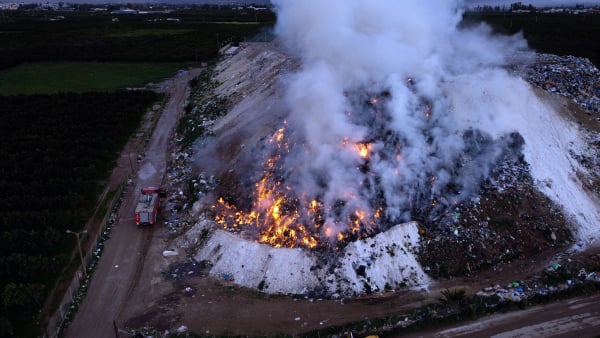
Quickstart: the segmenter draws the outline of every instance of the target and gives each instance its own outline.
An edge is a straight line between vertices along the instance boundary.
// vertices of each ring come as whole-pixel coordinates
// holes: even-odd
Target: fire
[[[370,154],[372,145],[367,143],[359,143],[355,144],[355,147],[358,152],[359,156],[364,159],[368,159]]]
[[[303,185],[295,181],[294,169],[285,165],[285,159],[305,150],[310,151],[310,140],[303,140],[297,143],[292,142],[285,122],[266,139],[269,155],[262,160],[263,172],[248,194],[249,200],[243,205],[235,205],[241,201],[233,197],[227,199],[221,198],[213,205],[214,219],[229,231],[243,231],[256,234],[256,241],[276,247],[302,247],[306,248],[327,247],[339,248],[339,244],[369,236],[394,220],[395,214],[387,212],[385,198],[380,191],[378,178],[373,173],[372,168],[374,161],[384,157],[388,160],[398,163],[402,162],[402,152],[405,142],[401,139],[401,135],[386,132],[386,124],[390,118],[386,110],[386,104],[391,95],[386,91],[376,94],[369,94],[365,99],[355,100],[362,106],[352,107],[345,112],[349,120],[364,126],[369,130],[368,139],[357,139],[350,136],[340,138],[337,144],[338,150],[353,161],[358,161],[356,178],[347,189],[338,189],[335,194],[324,194],[320,187],[311,192],[301,191]],[[419,98],[419,110],[429,118],[431,113],[431,102],[424,98]],[[317,184],[327,186],[329,177],[325,176]],[[406,85],[413,89],[414,81],[409,77]],[[400,167],[394,167],[392,172],[400,177]],[[434,184],[436,179],[434,176],[427,184]]]
[[[352,144],[353,149],[357,152],[360,158],[364,159],[368,159],[370,156],[372,149],[372,144],[370,143],[362,142],[358,142]],[[344,138],[341,144],[343,148],[347,147],[351,142],[348,138]]]
[[[373,224],[375,220],[381,217],[381,210],[377,210],[374,215],[365,210],[356,209],[344,219],[325,220],[326,215],[336,213],[332,211],[337,206],[326,206],[320,198],[311,198],[307,199],[305,195],[296,196],[290,187],[286,186],[281,175],[281,160],[290,149],[286,137],[285,127],[277,130],[267,141],[273,145],[273,154],[265,160],[263,177],[254,184],[251,209],[245,212],[221,196],[212,208],[215,214],[214,220],[226,229],[234,231],[241,231],[245,229],[258,229],[257,241],[277,247],[297,247],[314,248],[318,246],[328,246],[331,242],[348,240],[351,236],[357,238],[366,236],[370,230],[374,228]],[[358,153],[361,158],[366,159],[370,156],[372,145],[368,143],[353,143],[353,147]],[[347,201],[354,200],[353,194],[346,194],[343,198]],[[343,149],[351,143],[345,138],[342,143]]]
[[[284,135],[285,128],[281,128],[275,133],[274,138],[274,139],[279,145],[282,142]]]
[[[425,104],[425,115],[426,119],[429,119],[431,116],[431,105],[429,104]]]
[[[311,136],[294,131],[290,133],[285,122],[266,139],[266,150],[261,161],[262,169],[253,185],[243,184],[237,185],[251,191],[236,192],[241,196],[228,196],[219,198],[212,208],[216,222],[228,230],[253,234],[256,240],[274,247],[337,248],[347,242],[369,236],[389,225],[415,215],[425,218],[433,208],[441,210],[450,204],[439,197],[451,186],[436,176],[437,167],[415,162],[414,156],[403,158],[403,154],[411,154],[410,149],[422,142],[412,142],[413,132],[419,133],[418,138],[426,141],[419,151],[425,156],[433,155],[440,149],[433,135],[440,122],[434,114],[437,110],[433,100],[419,94],[415,79],[406,78],[406,86],[412,96],[410,106],[421,123],[408,133],[392,128],[394,117],[389,104],[392,94],[387,90],[376,93],[363,93],[363,89],[346,93],[349,103],[343,112],[346,122],[360,127],[347,129],[348,133],[356,131],[353,135],[338,136],[345,128],[334,128],[325,138],[303,139]],[[319,158],[314,164],[312,158]],[[410,182],[416,176],[416,182]]]

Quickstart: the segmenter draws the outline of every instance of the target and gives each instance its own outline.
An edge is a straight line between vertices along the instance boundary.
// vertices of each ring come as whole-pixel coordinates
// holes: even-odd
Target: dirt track
[[[161,247],[155,242],[160,240],[155,236],[161,232],[155,227],[139,228],[134,225],[133,215],[140,188],[149,185],[160,185],[166,169],[167,150],[173,130],[182,111],[187,94],[188,81],[198,74],[200,70],[182,72],[165,84],[169,99],[156,125],[145,151],[146,156],[140,161],[137,176],[129,187],[119,211],[120,216],[111,233],[111,239],[106,242],[105,249],[90,283],[88,292],[66,334],[67,337],[115,337],[114,321],[118,324],[122,319],[127,305],[138,303],[149,290],[150,279],[139,278],[145,273],[145,261],[156,260],[154,249]],[[129,158],[135,159],[138,154],[125,152],[121,157],[120,166],[130,166]],[[112,176],[110,181],[122,182],[125,178],[126,171],[116,171],[118,177]]]
[[[600,311],[598,305],[600,295],[595,295],[590,297],[565,300],[552,304],[534,307],[523,311],[504,314],[500,313],[472,322],[468,322],[456,327],[447,327],[406,335],[406,337],[453,337],[470,336],[503,338],[518,337],[596,337],[600,329]]]

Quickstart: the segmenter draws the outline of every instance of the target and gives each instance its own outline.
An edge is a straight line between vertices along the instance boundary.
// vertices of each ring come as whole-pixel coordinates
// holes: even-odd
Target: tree
[[[2,304],[4,309],[29,307],[33,305],[39,306],[43,300],[45,287],[40,284],[32,284],[12,283],[13,282],[6,284],[1,296]]]

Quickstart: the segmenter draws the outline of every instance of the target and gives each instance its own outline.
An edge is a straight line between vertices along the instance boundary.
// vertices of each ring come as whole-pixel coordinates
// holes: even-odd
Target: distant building
[[[265,7],[256,7],[251,5],[246,8],[254,10],[257,11],[261,11],[269,9]]]
[[[531,13],[531,10],[519,9],[515,10],[512,10],[512,13],[518,13],[522,14],[527,13]]]
[[[111,11],[111,14],[138,14],[139,12],[138,10],[127,8],[122,8],[118,10]]]
[[[19,3],[0,3],[0,10],[18,10],[20,5]]]

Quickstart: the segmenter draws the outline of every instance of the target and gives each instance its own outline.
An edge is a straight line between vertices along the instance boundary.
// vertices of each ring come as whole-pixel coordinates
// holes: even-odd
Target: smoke
[[[514,106],[508,98],[513,90],[526,87],[503,69],[507,55],[527,47],[521,36],[504,37],[492,36],[490,29],[483,25],[466,29],[458,28],[462,13],[461,1],[331,0],[325,1],[272,0],[278,15],[276,33],[290,51],[302,60],[302,69],[290,77],[285,98],[290,114],[287,122],[292,148],[282,163],[286,184],[308,200],[317,199],[323,203],[325,228],[342,231],[357,210],[367,210],[368,217],[381,218],[391,225],[427,212],[432,217],[475,193],[509,145],[519,144],[507,134],[515,130]],[[356,145],[368,147],[368,158],[362,157]]]

